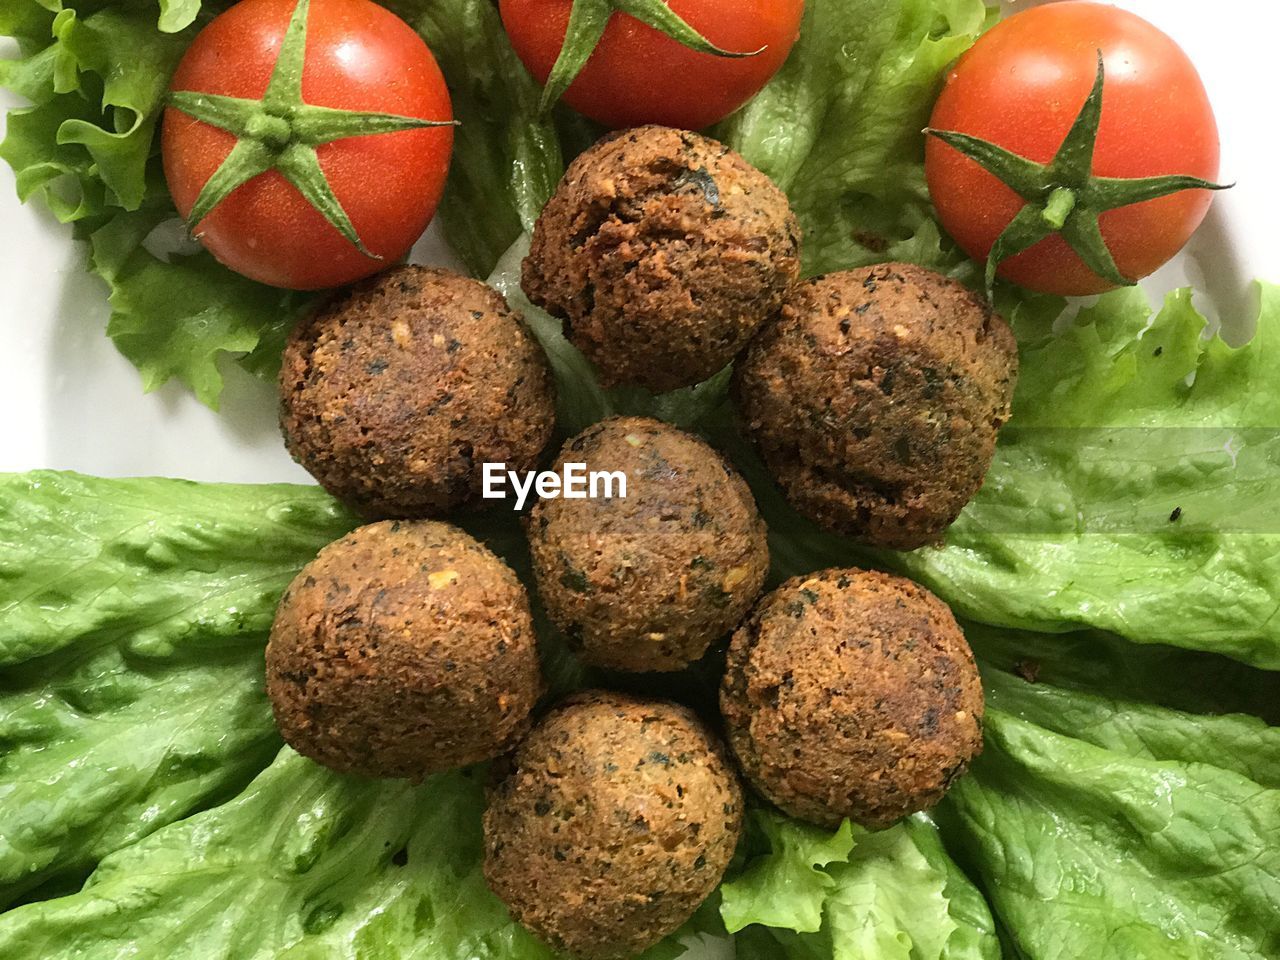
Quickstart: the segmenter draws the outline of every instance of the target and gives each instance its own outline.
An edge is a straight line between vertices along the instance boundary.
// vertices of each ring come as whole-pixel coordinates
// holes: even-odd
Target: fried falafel
[[[486,881],[517,921],[554,948],[588,960],[633,957],[680,927],[716,888],[734,853],[742,829],[742,790],[716,739],[688,708],[614,693],[590,692],[569,697],[546,715],[515,752],[510,771],[493,792],[484,819]]]
[[[637,384],[659,392],[704,381],[730,362],[761,324],[776,314],[799,273],[799,225],[784,194],[766,176],[724,145],[693,132],[648,126],[613,134],[583,153],[571,165],[538,221],[523,269],[523,288],[530,300],[567,322],[569,339],[595,364],[604,385]]]
[[[297,575],[281,600],[267,647],[267,690],[281,735],[296,751],[334,770],[368,776],[412,778],[493,758],[507,750],[530,726],[529,715],[543,689],[527,594],[512,570],[482,544],[455,527],[431,521],[386,521],[365,526],[327,547]]]
[[[732,639],[720,700],[728,739],[746,778],[769,800],[792,816],[831,828],[847,817],[870,827],[885,827],[903,816],[935,805],[981,750],[984,697],[973,655],[949,608],[926,589],[902,577],[853,569],[834,569],[791,579],[765,597]]]
[[[1017,372],[1017,346],[1012,332],[980,297],[950,278],[910,264],[885,264],[816,278],[798,286],[778,321],[762,329],[735,368],[734,396],[743,425],[785,495],[798,511],[825,527],[881,547],[906,550],[937,541],[981,487],[994,453],[997,431],[1008,418]]]
[[[481,283],[444,270],[407,266],[394,269],[341,295],[296,327],[285,348],[280,378],[282,427],[289,452],[326,490],[368,518],[440,517],[474,504],[482,495],[482,463],[501,462],[518,471],[533,469],[554,432],[554,388],[547,359],[521,319],[497,292]]]
[[[762,589],[769,565],[766,530],[746,482],[722,456],[700,439],[655,419],[619,416],[594,425],[566,444],[555,467],[584,462],[589,471],[620,471],[628,479],[627,497],[543,500],[535,505],[526,522],[538,591],[550,617],[589,664],[626,671],[670,671],[683,668],[702,656],[712,642],[728,634],[744,617]]]

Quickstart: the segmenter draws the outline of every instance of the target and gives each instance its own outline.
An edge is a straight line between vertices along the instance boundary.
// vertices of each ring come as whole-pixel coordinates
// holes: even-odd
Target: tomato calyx
[[[540,103],[541,110],[545,113],[558,101],[584,67],[602,38],[609,22],[615,13],[627,14],[692,50],[720,57],[740,59],[755,56],[763,52],[766,47],[751,51],[730,51],[713,44],[671,9],[666,0],[573,0],[563,45],[544,86]]]
[[[1188,175],[1164,175],[1141,178],[1096,177],[1091,170],[1101,116],[1105,69],[1100,50],[1094,85],[1053,159],[1047,164],[1038,163],[981,138],[960,132],[928,128],[924,131],[966,155],[1015,191],[1026,203],[996,239],[987,258],[985,280],[988,298],[992,295],[998,266],[1003,262],[1058,232],[1091,271],[1115,286],[1133,286],[1138,281],[1121,274],[1101,232],[1098,216],[1103,212],[1192,189],[1222,190],[1231,187]]]
[[[383,113],[345,110],[306,104],[302,97],[302,78],[306,45],[306,29],[310,0],[298,0],[282,41],[279,54],[262,99],[256,100],[192,91],[175,91],[169,94],[168,105],[198,121],[233,133],[238,142],[203,186],[187,218],[188,227],[198,239],[198,225],[237,188],[269,170],[277,170],[335,229],[364,255],[375,260],[383,259],[366,248],[328,181],[319,162],[315,147],[342,139],[430,127],[454,125],[454,121],[440,121]]]

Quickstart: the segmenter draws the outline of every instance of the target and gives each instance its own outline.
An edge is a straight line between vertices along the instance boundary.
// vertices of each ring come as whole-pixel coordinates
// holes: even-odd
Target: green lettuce
[[[551,954],[515,924],[485,886],[480,873],[482,784],[460,773],[434,778],[421,786],[340,777],[286,750],[238,796],[225,804],[177,823],[105,859],[79,894],[17,908],[0,918],[0,955],[58,957],[143,955],[206,960],[259,957],[320,958],[426,958],[550,960]]]
[[[965,615],[984,622],[1050,632],[1090,625],[1137,641],[1211,650],[1269,669],[1280,669],[1280,512],[1276,481],[1280,474],[1280,383],[1272,374],[1280,328],[1280,288],[1264,283],[1255,336],[1236,349],[1216,337],[1204,338],[1205,320],[1193,306],[1191,290],[1172,292],[1154,317],[1140,291],[1120,291],[1081,312],[1066,334],[1054,335],[1049,318],[1029,308],[1011,313],[1021,344],[1022,365],[1012,421],[1002,436],[983,490],[947,534],[946,547],[884,559],[928,585]]]
[[[940,0],[888,3],[878,0],[813,0],[807,4],[800,39],[784,67],[759,96],[714,132],[785,189],[804,230],[803,265],[810,275],[886,260],[906,260],[941,269],[952,268],[963,259],[942,237],[933,218],[923,172],[923,130],[946,67],[974,42],[989,17],[983,0]]]
[[[522,232],[529,231],[565,169],[556,126],[538,110],[540,89],[512,50],[494,4],[488,0],[416,0],[416,11],[402,10],[427,41],[446,76],[458,126],[449,181],[440,212],[450,246],[476,276],[485,276]]]
[[[0,665],[0,905],[48,882],[77,881],[103,856],[240,789],[268,761],[280,745],[262,689],[262,650],[278,598],[296,571],[326,543],[348,531],[353,521],[314,487],[205,485],[169,480],[101,480],[50,472],[0,477]]]
[[[788,819],[771,810],[758,809],[752,812],[746,845],[750,853],[740,875],[723,883],[721,912],[729,932],[747,931],[744,940],[752,953],[790,957],[847,960],[993,960],[1001,956],[991,913],[979,892],[945,852],[933,822],[919,814],[887,830],[874,833],[845,824],[833,833]]]
[[[1057,697],[1018,678],[988,676],[992,696],[986,722],[986,750],[969,775],[957,783],[948,800],[949,834],[976,868],[994,906],[1022,955],[1054,960],[1087,954],[1101,958],[1271,958],[1280,950],[1280,862],[1280,767],[1275,760],[1280,731],[1246,715],[1187,716],[1142,702],[1105,701],[1077,693],[1092,721],[1067,734],[1053,730],[1064,725]],[[1267,762],[1245,761],[1251,748],[1272,758]]]
[[[90,242],[89,269],[104,281],[112,311],[106,334],[136,367],[148,392],[175,378],[189,387],[201,401],[215,409],[223,384],[220,364],[235,359],[256,375],[275,376],[284,334],[316,297],[265,287],[229,271],[203,250],[162,254],[148,240],[162,224],[177,233],[181,228],[158,166],[156,132],[170,75],[198,28],[227,3],[208,4],[200,16],[200,2],[162,3],[159,12],[148,4],[49,3],[50,10],[36,0],[0,0],[0,29],[19,38],[20,59],[0,62],[0,83],[31,101],[31,106],[10,111],[0,156],[14,168],[20,198],[40,197],[61,220],[74,222],[76,235]]]

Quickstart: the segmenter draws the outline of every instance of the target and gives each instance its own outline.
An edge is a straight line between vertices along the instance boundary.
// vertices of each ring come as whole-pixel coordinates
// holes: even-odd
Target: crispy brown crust
[[[695,133],[651,126],[617,133],[584,152],[572,164],[539,219],[523,269],[523,288],[532,301],[568,323],[568,336],[596,366],[605,385],[636,384],[662,391],[703,381],[729,363],[763,321],[775,316],[799,272],[799,226],[783,193],[769,179],[724,145]]]
[[[368,517],[438,517],[474,504],[481,495],[483,462],[505,462],[512,471],[534,468],[554,430],[554,388],[546,358],[520,319],[497,292],[481,283],[444,270],[407,266],[392,269],[336,298],[295,329],[285,349],[280,379],[282,427],[289,452],[331,493]]]
[[[762,589],[769,565],[766,530],[746,482],[716,451],[700,439],[654,419],[618,417],[594,425],[564,446],[555,469],[568,462],[585,463],[588,470],[622,471],[629,478],[627,499],[559,499],[539,501],[526,521],[538,592],[552,620],[568,636],[588,664],[633,671],[677,671],[701,657],[712,642],[728,634],[744,617]]]
[[[554,948],[590,960],[633,957],[680,927],[717,886],[734,853],[742,826],[742,790],[716,739],[687,707],[614,693],[590,692],[573,696],[552,710],[517,749],[510,772],[494,790],[484,817],[486,881],[519,922]]]
[[[502,753],[528,729],[530,713],[543,688],[526,592],[512,570],[480,543],[456,528],[436,522],[389,521],[365,526],[323,549],[291,584],[279,606],[267,650],[267,690],[281,735],[300,753],[336,770],[369,776],[419,778],[427,774],[493,758]]]
[[[976,295],[949,278],[910,264],[886,264],[820,277],[799,286],[777,322],[762,329],[735,369],[734,394],[742,422],[787,498],[802,513],[826,527],[879,546],[906,550],[937,541],[981,486],[993,457],[997,432],[1009,416],[1018,363],[1016,342],[1008,326]]]
[[[887,826],[904,815],[934,806],[982,747],[983,692],[972,654],[949,608],[928,591],[905,578],[854,569],[836,569],[791,579],[766,597],[732,639],[720,700],[729,742],[745,775],[765,797],[793,816],[831,828],[847,817],[870,827]]]

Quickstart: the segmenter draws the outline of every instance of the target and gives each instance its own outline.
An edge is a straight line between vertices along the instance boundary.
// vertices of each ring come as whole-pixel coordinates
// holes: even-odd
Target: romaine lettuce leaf
[[[1088,955],[1102,959],[1270,958],[1280,945],[1280,728],[1236,711],[1258,705],[1276,716],[1275,676],[1219,657],[1167,647],[1139,647],[1099,633],[1056,636],[969,626],[966,630],[982,667],[988,701],[985,750],[937,812],[949,846],[983,886],[1018,956],[1058,960]]]
[[[48,470],[0,476],[0,579],[5,587],[0,607],[0,664],[16,664],[75,646],[117,644],[131,655],[154,658],[201,651],[267,633],[279,598],[294,574],[324,545],[351,530],[356,521],[318,488],[284,484],[264,485],[208,484],[162,479],[110,480]]]
[[[1048,319],[1029,310],[1012,313],[1021,345],[1022,367],[1011,423],[1002,434],[994,463],[982,491],[947,534],[947,546],[884,559],[930,586],[964,615],[984,622],[1047,631],[1094,626],[1133,640],[1215,651],[1266,668],[1280,670],[1280,381],[1273,374],[1280,328],[1280,288],[1263,283],[1256,335],[1239,349],[1203,335],[1205,324],[1187,289],[1172,293],[1154,318],[1140,291],[1116,291],[1082,313],[1065,335],[1054,335]]]
[[[101,857],[242,788],[272,758],[280,744],[263,690],[262,634],[226,648],[159,659],[132,657],[117,646],[90,647],[83,654],[50,656],[6,670],[0,693],[0,909],[43,884],[78,884]]]
[[[296,571],[324,545],[352,528],[353,520],[314,487],[206,485],[170,480],[107,480],[50,472],[0,477],[0,664],[0,905],[47,881],[78,880],[104,855],[241,788],[272,757],[279,743],[262,688],[262,650],[279,596]]]
[[[105,859],[79,894],[20,907],[0,917],[0,956],[38,955],[44,960],[85,957],[163,956],[168,960],[251,960],[255,958],[394,960],[554,960],[554,954],[510,919],[503,904],[487,889],[480,870],[484,769],[435,776],[421,784],[342,777],[285,750],[234,800],[170,826]],[[644,960],[667,960],[685,953],[679,940],[699,931],[696,923],[644,955]]]
[[[1195,717],[1194,727],[1160,708],[1133,704],[1118,712],[1143,715],[1150,730],[1182,723],[1185,746],[1203,741],[1185,760],[1172,738],[1152,750],[1106,732],[1096,737],[1064,735],[996,707],[987,712],[985,752],[967,776],[958,782],[947,801],[956,823],[949,836],[960,841],[977,870],[998,913],[1023,955],[1045,960],[1065,960],[1085,955],[1103,960],[1221,958],[1264,960],[1280,953],[1280,792],[1225,767],[1201,760],[1212,743],[1226,756],[1249,737],[1273,752],[1280,732],[1244,717]],[[1267,779],[1274,783],[1278,772],[1273,766]],[[1112,746],[1098,746],[1091,739],[1107,740]]]
[[[17,908],[0,918],[0,956],[78,957],[159,956],[200,960],[267,958],[392,958],[550,960],[551,954],[509,920],[502,905],[488,891],[479,872],[481,784],[461,773],[437,777],[418,787],[399,781],[372,781],[338,776],[286,750],[233,801],[170,826],[105,859],[80,894]]]

